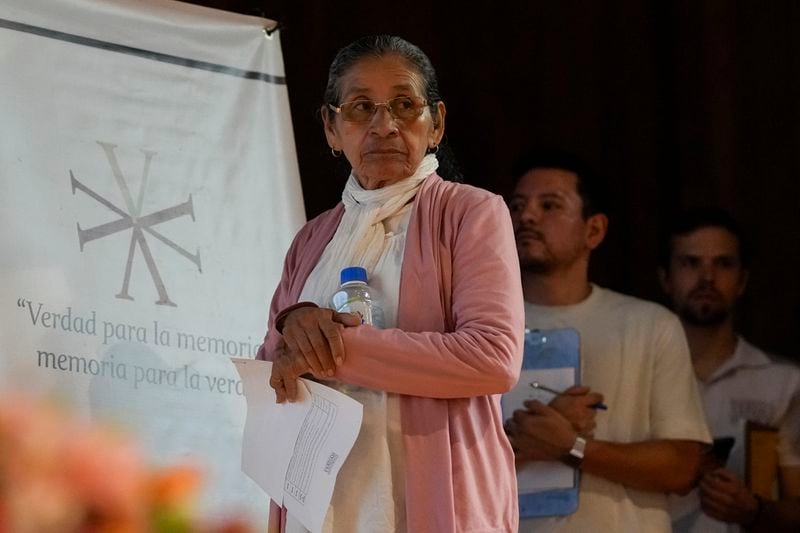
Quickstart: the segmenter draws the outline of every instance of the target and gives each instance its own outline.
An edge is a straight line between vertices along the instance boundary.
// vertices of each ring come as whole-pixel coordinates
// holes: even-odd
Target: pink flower
[[[213,525],[204,524],[192,517],[192,504],[202,482],[199,468],[184,465],[158,469],[148,468],[134,443],[109,429],[71,418],[51,404],[29,396],[8,394],[0,397],[0,533],[145,533],[158,532],[246,533],[251,530],[245,523],[234,521]]]

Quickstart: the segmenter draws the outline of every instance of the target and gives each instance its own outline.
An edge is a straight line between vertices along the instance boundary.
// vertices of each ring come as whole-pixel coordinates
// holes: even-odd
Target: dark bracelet
[[[295,310],[299,308],[306,307],[318,307],[316,303],[305,301],[307,302],[299,302],[295,304],[285,308],[278,313],[275,318],[274,322],[275,328],[278,332],[282,334],[284,323],[290,313]]]
[[[746,523],[741,524],[742,528],[749,529],[753,527],[758,521],[762,513],[764,506],[764,502],[761,496],[753,492],[753,496],[757,502],[757,508],[754,515],[752,519]]]

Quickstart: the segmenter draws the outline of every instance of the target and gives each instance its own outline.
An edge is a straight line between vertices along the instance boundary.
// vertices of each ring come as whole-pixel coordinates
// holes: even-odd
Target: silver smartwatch
[[[564,462],[574,468],[580,468],[583,461],[586,444],[586,440],[578,434],[572,447],[564,458]]]

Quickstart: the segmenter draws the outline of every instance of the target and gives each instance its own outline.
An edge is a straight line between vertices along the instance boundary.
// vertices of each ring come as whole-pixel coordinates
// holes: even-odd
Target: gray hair
[[[324,95],[324,102],[337,107],[341,102],[341,80],[348,70],[361,60],[367,58],[378,58],[393,55],[403,58],[421,77],[424,85],[422,89],[429,106],[432,117],[437,121],[439,110],[437,104],[442,100],[439,90],[438,81],[435,70],[428,56],[417,46],[400,37],[388,35],[375,35],[360,38],[339,50],[333,60],[329,68],[327,84]],[[454,181],[462,181],[462,177],[454,156],[443,140],[437,153],[440,165],[438,173],[444,178]],[[324,112],[328,113],[328,118],[334,120],[333,111],[325,106]]]
[[[390,55],[396,55],[407,61],[420,75],[424,83],[423,92],[433,115],[437,112],[436,104],[441,100],[436,73],[429,58],[419,47],[397,36],[383,35],[374,35],[360,38],[339,50],[329,68],[328,80],[324,96],[325,103],[337,106],[341,103],[341,79],[352,66],[359,61],[366,58],[378,58]]]

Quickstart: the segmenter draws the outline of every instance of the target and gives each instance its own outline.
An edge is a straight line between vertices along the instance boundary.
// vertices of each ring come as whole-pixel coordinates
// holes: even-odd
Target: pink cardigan
[[[512,388],[519,376],[522,354],[524,315],[519,266],[510,219],[502,198],[480,189],[443,180],[434,173],[425,180],[418,193],[408,229],[400,283],[397,328],[384,330],[363,326],[343,330],[347,360],[337,369],[337,380],[401,395],[401,419],[406,457],[406,507],[408,532],[499,532],[518,531],[517,495],[513,453],[503,430],[503,421],[499,404],[500,394]],[[287,254],[282,278],[271,303],[268,334],[259,357],[271,359],[279,334],[274,329],[274,317],[281,310],[297,302],[303,286],[341,220],[345,208],[340,204],[307,223],[298,233]],[[273,528],[283,521],[273,512],[270,521]]]

